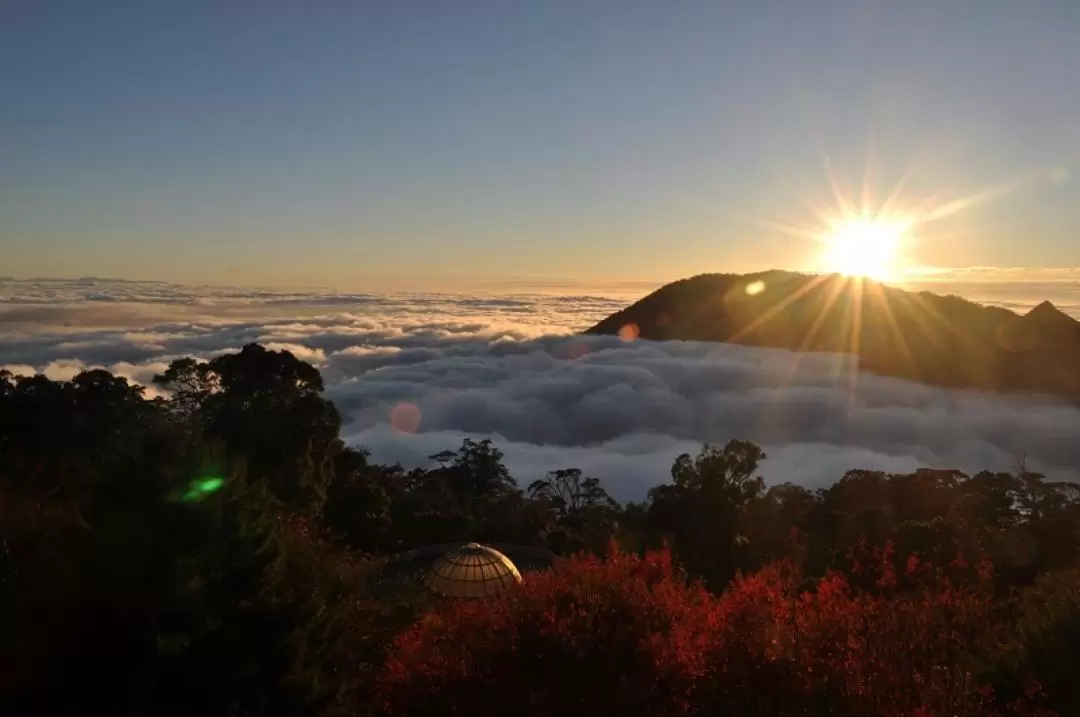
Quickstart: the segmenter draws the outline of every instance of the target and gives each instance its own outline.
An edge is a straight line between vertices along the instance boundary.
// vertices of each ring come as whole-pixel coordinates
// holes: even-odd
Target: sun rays
[[[729,340],[740,343],[752,334],[769,332],[772,324],[806,301],[818,315],[808,320],[798,351],[839,351],[856,357],[845,363],[851,400],[855,401],[858,385],[859,359],[887,357],[885,363],[905,363],[916,376],[926,365],[925,357],[917,354],[920,346],[939,352],[959,330],[918,294],[902,292],[885,284],[903,284],[924,272],[918,252],[935,234],[928,225],[1038,185],[1059,183],[1064,175],[1061,169],[1025,172],[1010,180],[991,183],[968,193],[916,195],[910,188],[913,183],[914,163],[909,164],[894,185],[879,193],[873,182],[872,162],[867,161],[861,186],[852,192],[846,189],[829,157],[822,152],[823,179],[816,194],[826,201],[813,201],[807,192],[793,198],[808,212],[809,220],[799,224],[771,217],[739,217],[743,220],[768,232],[805,239],[811,258],[807,268],[815,275],[786,288],[770,287],[757,281],[753,294],[760,294],[757,313]],[[797,370],[800,358],[797,352],[792,361],[791,374]]]

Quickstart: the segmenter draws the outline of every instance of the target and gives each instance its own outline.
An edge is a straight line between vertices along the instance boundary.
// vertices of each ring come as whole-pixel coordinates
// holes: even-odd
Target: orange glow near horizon
[[[843,181],[838,175],[828,154],[821,151],[823,177],[815,180],[789,178],[786,183],[794,190],[791,203],[801,218],[746,214],[737,211],[726,213],[729,218],[751,225],[770,234],[797,238],[806,243],[807,252],[798,251],[797,260],[782,268],[870,279],[885,283],[902,284],[910,280],[948,271],[934,268],[940,243],[955,243],[957,236],[965,236],[966,230],[957,231],[955,226],[935,227],[938,222],[967,213],[981,206],[1000,201],[1014,194],[1048,185],[1060,184],[1068,178],[1068,172],[1060,167],[1032,169],[1000,181],[986,184],[972,191],[956,192],[944,190],[915,192],[910,187],[910,179],[918,174],[915,157],[891,187],[878,184],[872,153],[868,153],[861,183]]]
[[[737,343],[774,322],[782,322],[789,306],[823,287],[817,314],[793,356],[787,378],[794,376],[807,351],[815,351],[818,338],[827,329],[836,330],[829,320],[845,322],[842,346],[828,345],[852,356],[860,357],[871,323],[876,330],[870,337],[880,353],[883,343],[898,361],[917,367],[915,348],[920,342],[934,344],[952,329],[933,303],[917,293],[894,292],[887,284],[904,286],[911,279],[927,278],[947,271],[929,266],[919,251],[936,239],[931,224],[1044,182],[1060,183],[1065,175],[1060,171],[1030,173],[965,194],[918,196],[905,191],[910,170],[887,192],[877,191],[869,162],[860,191],[850,191],[836,178],[828,157],[823,157],[826,180],[822,186],[832,197],[796,196],[807,216],[800,223],[759,216],[733,215],[769,232],[794,237],[810,246],[804,267],[814,275],[789,292],[771,292],[756,316],[728,340]],[[835,381],[846,380],[849,401],[856,401],[859,385],[859,358],[835,365]],[[763,287],[755,284],[745,287],[749,295],[760,293]]]

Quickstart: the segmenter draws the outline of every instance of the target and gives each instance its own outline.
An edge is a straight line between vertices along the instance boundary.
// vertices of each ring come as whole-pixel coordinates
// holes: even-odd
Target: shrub
[[[1041,575],[1033,586],[1022,592],[1020,603],[1020,613],[1015,638],[1000,663],[1001,677],[1014,692],[1020,692],[1034,679],[1046,687],[1050,705],[1062,713],[1071,715],[1080,713],[1080,685],[1075,678],[1072,669],[1080,659],[1080,569],[1071,568]]]
[[[550,572],[528,577],[524,585],[485,602],[448,603],[399,637],[379,683],[380,707],[388,714],[414,715],[437,714],[823,715],[907,717],[1044,714],[1023,701],[998,709],[993,690],[981,680],[985,660],[999,651],[1003,622],[991,590],[989,564],[968,565],[961,560],[941,570],[909,557],[900,569],[890,548],[854,568],[854,579],[836,571],[817,581],[806,582],[791,562],[775,563],[750,576],[738,577],[719,598],[681,580],[665,551],[640,558],[616,553],[609,561],[580,556],[561,562]]]
[[[711,599],[703,589],[680,582],[665,551],[641,557],[616,553],[608,561],[580,555],[558,562],[551,571],[530,576],[523,585],[488,601],[448,604],[399,637],[381,683],[381,701],[387,713],[417,715],[591,714],[662,715],[686,714],[693,678],[703,672],[704,642],[709,632]]]

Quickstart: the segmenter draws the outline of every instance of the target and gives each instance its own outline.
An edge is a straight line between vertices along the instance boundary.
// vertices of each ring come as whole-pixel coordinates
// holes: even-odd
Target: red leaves
[[[582,712],[650,715],[684,714],[695,675],[703,673],[703,635],[709,634],[710,598],[700,587],[680,584],[667,553],[654,553],[642,558],[618,554],[605,561],[583,555],[558,563],[552,571],[530,575],[522,586],[485,602],[449,603],[437,620],[418,625],[399,638],[380,685],[381,698],[390,714],[521,714],[524,704],[531,703],[535,714],[577,714]]]
[[[529,575],[523,585],[488,601],[450,604],[399,637],[380,682],[381,705],[388,714],[603,714],[678,715],[698,714],[783,715],[808,714],[911,716],[993,715],[993,693],[977,679],[978,660],[996,649],[1000,625],[989,590],[989,564],[979,563],[973,571],[954,562],[946,573],[909,556],[898,575],[896,554],[889,547],[870,556],[860,555],[860,573],[852,577],[869,587],[857,589],[843,573],[831,573],[807,588],[793,563],[783,561],[736,580],[719,598],[679,581],[666,551],[639,557],[617,554],[605,560],[580,556],[559,563],[551,572]],[[1017,702],[1005,714],[1043,715]]]
[[[916,555],[913,554],[908,556],[905,567],[905,575],[910,577],[916,574],[919,569],[919,561]]]

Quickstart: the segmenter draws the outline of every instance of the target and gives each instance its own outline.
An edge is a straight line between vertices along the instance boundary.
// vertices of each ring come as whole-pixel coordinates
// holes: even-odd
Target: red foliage
[[[569,714],[675,715],[685,713],[694,678],[703,672],[703,644],[711,618],[709,597],[701,587],[681,585],[675,578],[668,554],[654,553],[643,559],[618,553],[605,561],[592,557],[577,557],[559,563],[549,572],[531,575],[521,587],[487,601],[450,604],[447,610],[430,616],[399,639],[381,684],[382,699],[389,713],[446,715]]]
[[[387,714],[414,715],[437,714],[797,715],[968,716],[994,715],[993,692],[978,681],[979,663],[998,648],[1000,622],[989,588],[989,565],[953,565],[945,572],[908,558],[898,574],[891,548],[861,558],[853,579],[834,572],[806,588],[794,565],[784,561],[737,580],[719,598],[678,578],[665,551],[641,558],[617,554],[606,560],[580,556],[559,563],[552,571],[528,576],[523,586],[488,601],[450,604],[400,636],[380,682],[380,704]],[[1005,712],[1011,715],[1047,715],[1019,702]]]

